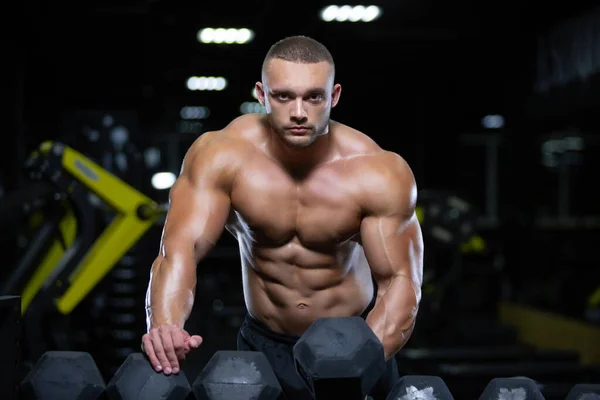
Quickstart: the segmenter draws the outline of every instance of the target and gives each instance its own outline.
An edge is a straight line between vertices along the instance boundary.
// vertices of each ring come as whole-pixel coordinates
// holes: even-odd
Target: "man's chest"
[[[295,179],[277,166],[265,162],[242,169],[236,178],[231,193],[231,205],[236,215],[237,224],[253,234],[255,240],[278,242],[286,242],[296,235],[303,243],[322,246],[346,241],[358,233],[362,214],[359,204],[360,188],[349,173],[335,165],[321,167],[301,179]]]

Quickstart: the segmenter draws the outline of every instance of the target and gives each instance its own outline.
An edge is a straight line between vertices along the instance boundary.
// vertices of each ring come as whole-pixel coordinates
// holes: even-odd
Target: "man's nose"
[[[302,120],[308,117],[302,100],[303,99],[296,99],[293,106],[291,113],[291,117],[296,120]]]

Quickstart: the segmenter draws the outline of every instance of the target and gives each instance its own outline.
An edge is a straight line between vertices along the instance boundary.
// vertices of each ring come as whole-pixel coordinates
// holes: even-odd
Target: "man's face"
[[[283,140],[288,145],[294,147],[305,147],[310,145],[321,135],[327,132],[331,109],[338,102],[342,86],[333,83],[334,76],[332,66],[326,62],[322,62],[309,64],[295,63],[279,59],[272,59],[268,64],[266,69],[263,73],[263,82],[258,82],[256,86],[259,102],[264,105],[273,129]]]

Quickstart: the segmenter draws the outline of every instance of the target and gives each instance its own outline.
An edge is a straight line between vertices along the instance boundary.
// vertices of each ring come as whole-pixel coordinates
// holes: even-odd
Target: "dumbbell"
[[[191,387],[184,371],[174,374],[168,375],[154,370],[145,355],[141,353],[131,353],[121,365],[107,385],[105,391],[107,400],[127,400],[150,399],[173,400],[183,400],[187,398],[191,391]]]
[[[398,382],[388,396],[386,400],[453,400],[453,396],[443,380],[439,377],[433,376],[404,376]],[[488,383],[478,400],[544,400],[544,397],[537,383],[532,379],[525,377],[515,377],[511,378],[494,378]],[[570,391],[565,400],[596,400],[600,399],[600,385],[582,384],[577,384]]]
[[[283,393],[275,375],[263,353],[243,351],[217,351],[191,387],[183,371],[169,376],[154,371],[143,354],[133,353],[126,359],[107,385],[90,354],[84,352],[64,351],[50,351],[43,354],[21,384],[21,400],[90,399],[127,400],[157,398],[165,400],[186,400],[191,391],[197,400],[283,400]],[[348,356],[361,340],[351,341],[352,336],[370,338],[360,332],[362,324],[356,321],[328,319],[314,325],[303,337],[306,348],[299,347],[295,353],[298,371],[304,375],[317,400],[336,394],[345,399],[362,399],[379,376],[378,367],[374,368],[362,363],[367,360],[356,351],[352,357]],[[403,376],[397,383],[386,400],[453,400],[453,396],[442,379],[434,376]],[[544,400],[537,383],[528,377],[491,379],[478,400],[519,399]],[[565,400],[595,400],[600,398],[600,384],[577,384],[570,391]],[[315,341],[325,333],[334,334],[323,342]],[[353,326],[357,331],[339,331],[344,327],[348,328]],[[314,355],[323,355],[321,360],[313,359]],[[361,347],[364,352],[370,351],[367,345]],[[379,365],[378,360],[370,365]],[[368,355],[368,359],[379,358]]]
[[[544,397],[537,383],[532,379],[525,377],[515,377],[511,378],[494,378],[489,382],[480,396],[479,400],[517,399],[538,400],[544,400]]]
[[[211,358],[194,382],[192,388],[196,400],[280,400],[284,398],[282,389],[264,353],[249,351],[217,351]]]
[[[600,384],[577,384],[572,387],[567,396],[565,400],[596,400],[600,399]]]
[[[385,400],[455,400],[446,384],[441,377],[433,376],[429,376],[410,375],[401,377]]]
[[[98,400],[105,390],[105,382],[95,362],[89,353],[69,351],[48,351],[40,357],[21,383],[21,399],[26,400],[46,400],[75,399]]]
[[[293,351],[297,371],[313,394],[316,400],[330,399],[333,393],[336,397],[348,400],[364,400],[366,396],[375,385],[386,369],[383,345],[362,317],[338,317],[336,318],[321,318],[314,321],[294,346]]]
[[[187,399],[192,389],[184,372],[168,375],[155,371],[142,353],[131,353],[106,385],[95,362],[89,353],[68,351],[50,351],[43,354],[22,382],[23,400],[137,400],[146,399],[179,400]],[[282,390],[264,354],[259,352],[229,351],[218,351],[212,357],[193,384],[193,392],[196,400],[245,400],[251,398],[255,400],[282,399]]]
[[[139,353],[130,354],[117,371],[107,385],[90,353],[69,351],[50,351],[43,354],[21,384],[22,400],[96,400],[100,399],[115,400],[151,399],[172,400],[184,400],[192,390],[184,372],[167,376],[154,370],[143,354]]]
[[[317,400],[330,399],[332,394],[345,400],[363,400],[379,379],[386,368],[383,347],[381,343],[363,319],[359,317],[325,318],[316,320],[294,346],[293,351],[297,371]],[[241,400],[250,399],[263,400],[280,399],[283,395],[275,374],[263,353],[243,351],[219,351],[214,355],[193,384],[193,391],[198,400]]]

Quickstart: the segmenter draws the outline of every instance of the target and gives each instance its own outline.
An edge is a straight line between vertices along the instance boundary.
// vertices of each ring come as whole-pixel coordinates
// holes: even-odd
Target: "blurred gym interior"
[[[564,399],[576,383],[600,383],[600,276],[599,261],[600,195],[585,186],[597,182],[600,144],[600,10],[589,2],[571,1],[554,8],[547,2],[403,1],[379,0],[360,8],[317,1],[289,4],[274,1],[208,2],[149,0],[95,0],[77,3],[20,2],[5,50],[6,142],[0,174],[0,239],[4,261],[0,279],[2,313],[0,335],[4,347],[2,392],[17,396],[18,386],[47,350],[89,352],[107,383],[130,354],[140,352],[140,340],[146,329],[144,302],[151,265],[157,253],[171,185],[177,177],[185,151],[204,132],[219,129],[241,114],[264,112],[253,89],[270,44],[288,35],[305,34],[323,42],[332,51],[344,91],[331,117],[365,132],[383,147],[401,154],[413,169],[419,188],[418,213],[425,239],[423,296],[413,336],[397,356],[401,375],[430,375],[442,378],[456,399],[476,399],[494,377],[527,377],[534,381],[546,399]],[[196,301],[186,329],[203,336],[205,343],[184,362],[183,369],[191,383],[218,350],[235,350],[237,333],[246,311],[241,284],[239,250],[234,238],[225,232],[214,249],[198,266]]]

